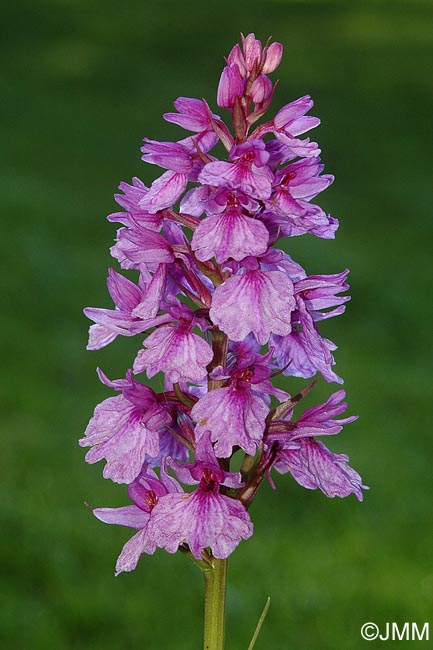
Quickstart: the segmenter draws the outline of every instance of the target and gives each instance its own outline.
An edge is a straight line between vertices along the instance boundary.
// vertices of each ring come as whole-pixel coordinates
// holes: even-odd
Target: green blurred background
[[[1,475],[4,481],[1,521],[1,648],[15,650],[191,650],[201,647],[202,583],[198,570],[182,557],[158,554],[142,558],[136,572],[113,578],[114,561],[130,531],[95,521],[82,504],[120,505],[126,502],[124,488],[101,479],[101,465],[87,466],[77,442],[96,404],[110,393],[98,383],[94,369],[98,364],[112,377],[121,376],[142,340],[120,340],[102,352],[85,352],[88,324],[81,311],[84,306],[111,306],[105,290],[106,269],[111,263],[108,251],[116,230],[104,217],[115,208],[112,196],[118,183],[137,175],[150,182],[156,171],[140,162],[140,138],[175,139],[182,134],[160,118],[178,95],[207,98],[213,105],[223,58],[243,30],[265,39],[269,34],[286,45],[275,106],[310,92],[323,125],[316,132],[328,171],[336,174],[336,181],[319,203],[341,219],[336,241],[296,238],[288,248],[310,273],[333,273],[350,266],[353,298],[346,315],[323,325],[323,332],[338,343],[337,371],[345,377],[351,411],[362,417],[329,445],[334,451],[347,452],[371,489],[362,505],[352,497],[342,501],[302,489],[288,476],[278,478],[278,492],[265,488],[252,510],[256,534],[231,557],[227,650],[245,650],[267,594],[273,602],[256,649],[351,650],[365,647],[358,630],[365,621],[433,622],[432,509],[432,464],[430,331],[432,224],[428,209],[432,83],[433,5],[429,1],[340,3],[275,0],[249,0],[209,2],[73,0],[2,4],[1,128],[1,191],[3,211],[3,350]],[[321,380],[310,402],[317,401],[336,388]],[[289,391],[301,384],[287,379]]]

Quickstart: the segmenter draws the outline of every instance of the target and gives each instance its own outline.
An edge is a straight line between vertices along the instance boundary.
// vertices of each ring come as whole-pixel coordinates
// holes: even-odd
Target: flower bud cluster
[[[354,495],[362,501],[362,478],[349,466],[347,456],[331,452],[319,438],[337,434],[356,417],[339,417],[346,410],[345,393],[340,388],[326,402],[295,415],[298,403],[315,382],[295,397],[272,383],[277,374],[307,378],[320,374],[328,382],[343,383],[334,370],[334,343],[320,334],[320,322],[345,312],[348,270],[329,275],[310,275],[279,246],[280,240],[308,233],[321,238],[333,238],[339,223],[314,202],[315,197],[332,183],[334,177],[323,172],[318,144],[303,136],[320,122],[307,114],[314,104],[308,95],[283,106],[271,120],[252,126],[269,109],[275,86],[268,77],[280,64],[283,49],[280,43],[262,45],[251,33],[229,53],[218,87],[217,104],[231,112],[230,127],[203,100],[181,97],[174,102],[175,111],[163,116],[190,133],[178,142],[159,142],[145,138],[141,159],[164,170],[148,188],[138,178],[119,186],[121,193],[114,196],[122,211],[109,215],[108,220],[120,224],[111,254],[124,272],[109,269],[107,284],[114,308],[85,308],[85,313],[91,321],[88,349],[99,350],[121,336],[139,336],[142,345],[124,378],[111,380],[98,369],[99,379],[116,393],[98,405],[79,444],[89,448],[85,459],[91,464],[104,459],[103,477],[126,485],[130,503],[122,508],[95,508],[94,515],[103,522],[124,525],[136,531],[119,556],[115,573],[134,569],[142,553],[152,554],[159,546],[172,554],[180,549],[199,559],[226,557],[254,532],[248,509],[264,478],[271,480],[271,470],[289,474],[303,487],[321,490],[327,497]],[[159,393],[137,380],[137,376],[155,377],[160,372],[165,380]],[[226,160],[217,159],[211,152],[219,141],[227,152]],[[233,472],[231,461],[236,456],[238,470]]]

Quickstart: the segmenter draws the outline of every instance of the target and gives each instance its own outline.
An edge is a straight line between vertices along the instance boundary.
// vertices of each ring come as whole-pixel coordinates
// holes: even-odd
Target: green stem
[[[212,559],[212,567],[208,567],[204,570],[205,588],[205,606],[204,629],[204,650],[224,650],[225,622],[226,598],[227,560]]]

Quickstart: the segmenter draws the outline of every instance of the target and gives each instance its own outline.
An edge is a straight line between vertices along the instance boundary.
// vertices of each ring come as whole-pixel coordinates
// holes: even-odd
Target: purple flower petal
[[[150,458],[146,459],[151,467],[159,467],[166,457],[170,457],[177,460],[185,462],[188,460],[188,451],[184,444],[177,439],[171,432],[163,428],[159,433],[159,454],[154,458]],[[170,425],[176,430],[178,426],[174,425]]]
[[[136,305],[140,302],[141,294],[140,289],[132,282],[111,268],[108,270],[107,287],[113,302],[119,310],[132,311]]]
[[[213,390],[201,397],[192,409],[191,416],[197,422],[196,432],[199,439],[208,429],[211,433],[211,441],[216,442],[215,452],[218,457],[230,457],[233,446],[240,446],[247,454],[254,455],[262,439],[265,426],[265,420],[269,412],[269,408],[263,399],[248,387],[243,387],[234,385],[226,388],[220,388]]]
[[[315,321],[320,320],[333,315],[337,315],[334,310],[330,312],[323,312],[322,310],[341,306],[350,299],[350,296],[342,296],[336,295],[348,290],[349,285],[345,282],[350,270],[346,269],[338,274],[309,276],[300,280],[295,283],[295,293],[303,302],[305,307],[312,316]],[[341,312],[340,308],[337,313]]]
[[[87,317],[106,329],[110,330],[118,335],[118,334],[126,336],[132,336],[136,333],[131,331],[131,325],[133,321],[133,318],[129,312],[124,312],[119,310],[115,310],[99,308],[84,308],[84,313]]]
[[[157,314],[159,310],[161,301],[162,301],[167,281],[167,269],[166,264],[160,264],[148,285],[147,285],[145,294],[139,301],[133,309],[132,314],[133,317],[142,319],[144,320],[154,318]]]
[[[89,332],[89,336],[88,343],[86,349],[89,350],[98,350],[108,345],[116,339],[118,334],[113,330],[98,324],[90,325]]]
[[[180,204],[180,208],[181,212],[189,214],[193,216],[199,217],[204,213],[211,190],[208,186],[198,186],[200,187],[195,187],[188,191],[183,197]]]
[[[109,398],[96,407],[95,412],[85,433],[85,437],[80,440],[80,446],[93,446],[86,455],[86,462],[94,463],[106,458],[107,462],[103,472],[104,478],[108,478],[118,483],[131,483],[139,473],[145,460],[146,454],[152,457],[157,456],[159,449],[158,437],[156,433],[148,430],[142,423],[136,414],[136,408],[122,396]]]
[[[193,163],[191,155],[187,148],[180,143],[176,142],[160,142],[144,138],[145,143],[141,149],[143,154],[142,159],[145,162],[158,165],[166,169],[188,175],[192,169]]]
[[[337,496],[342,498],[354,493],[359,501],[363,500],[362,489],[369,489],[362,484],[362,480],[358,473],[348,465],[349,458],[345,455],[332,453],[323,443],[310,438],[296,440],[301,446],[297,449],[285,450],[280,452],[275,468],[281,473],[289,471],[298,483],[309,490],[319,489],[327,496],[331,498]]]
[[[282,107],[277,113],[274,119],[274,124],[277,129],[283,129],[284,127],[303,115],[311,109],[314,104],[309,95],[306,95]]]
[[[215,289],[210,314],[212,321],[233,340],[238,341],[243,339],[252,331],[261,345],[268,343],[271,333],[283,335],[289,334],[291,330],[291,313],[295,306],[292,281],[282,272],[253,270],[232,277]]]
[[[139,530],[143,528],[148,522],[150,515],[135,505],[130,505],[117,508],[97,508],[92,511],[95,516],[101,521],[108,524],[115,524]]]
[[[140,202],[140,207],[152,213],[171,207],[179,198],[186,188],[188,182],[189,174],[172,171],[167,171],[160,177],[153,182],[148,192]]]
[[[110,249],[111,255],[118,260],[123,268],[137,268],[142,264],[157,265],[163,263],[168,263],[174,261],[174,256],[170,244],[158,233],[143,228],[137,229],[120,228],[118,232],[117,237],[117,244]]]
[[[187,130],[195,132],[199,132],[207,130],[211,128],[211,121],[207,105],[203,100],[192,98],[180,97],[175,100],[174,105],[178,113],[165,113],[163,116],[166,121],[176,124]],[[211,115],[215,120],[220,118],[216,115]]]
[[[114,198],[119,205],[127,210],[124,212],[120,212],[111,214],[106,218],[111,222],[119,222],[126,226],[138,225],[152,230],[159,231],[162,225],[163,217],[157,214],[152,214],[140,207],[140,202],[147,194],[149,190],[139,178],[133,178],[131,186],[125,182],[120,183],[119,188],[125,194],[115,194]]]
[[[295,202],[290,198],[292,214],[283,214],[270,211],[262,214],[261,218],[267,227],[270,234],[270,238],[274,240],[278,237],[290,237],[297,236],[309,233],[321,238],[330,239],[334,239],[336,230],[338,229],[338,220],[325,213],[318,207],[300,200]],[[293,205],[301,209],[301,214],[296,214],[293,209]],[[280,207],[287,205],[281,201],[282,197],[280,193],[278,200]]]
[[[259,256],[267,251],[269,234],[264,224],[260,221],[243,214],[240,208],[230,208],[221,214],[208,217],[201,222],[195,231],[192,240],[192,248],[196,253],[197,258],[201,261],[205,261],[215,257],[217,263],[221,263],[230,258],[239,261],[250,255]]]
[[[269,157],[265,144],[260,140],[255,140],[235,146],[230,153],[231,159],[235,162],[214,161],[205,165],[198,179],[200,183],[218,187],[237,189],[241,190],[251,197],[261,199],[266,199],[270,197],[272,189],[273,175],[267,164]]]
[[[115,339],[117,335],[132,336],[138,332],[142,332],[156,324],[153,319],[157,314],[164,291],[166,279],[166,265],[160,265],[153,277],[149,273],[145,276],[143,268],[140,277],[140,286],[138,287],[128,279],[110,269],[107,284],[111,296],[115,304],[116,310],[96,308],[85,308],[84,312],[86,316],[95,322],[98,326],[92,326],[89,331],[89,338],[88,349],[100,349]]]
[[[173,382],[186,381],[199,381],[205,377],[207,373],[206,367],[213,358],[213,350],[203,338],[187,329],[168,324],[157,329],[143,342],[147,349],[139,351],[134,363],[134,373],[142,373],[145,369],[149,378],[161,371],[165,373],[168,380]]]
[[[111,383],[118,390],[122,390],[122,394],[105,400],[95,408],[94,414],[87,427],[84,436],[79,442],[80,446],[91,447],[86,456],[86,462],[93,463],[105,459],[107,463],[103,472],[104,477],[119,483],[131,483],[141,471],[146,456],[155,457],[159,454],[159,439],[157,430],[171,422],[171,416],[158,402],[153,390],[135,381],[129,372],[126,379]],[[104,374],[100,373],[101,380],[106,383]]]
[[[255,198],[264,199],[270,198],[273,177],[272,172],[266,167],[257,168],[248,166],[241,163],[236,164],[220,161],[216,161],[206,164],[199,176],[199,182],[210,185],[217,186],[223,186],[235,189],[239,189]]]
[[[116,576],[123,572],[129,572],[135,569],[142,553],[153,554],[156,549],[156,543],[149,537],[148,530],[148,525],[126,542],[117,560],[115,574]]]
[[[347,407],[347,403],[343,401],[346,394],[344,390],[338,390],[330,396],[326,402],[312,407],[306,410],[294,424],[293,430],[290,438],[294,440],[300,437],[315,437],[323,435],[334,435],[339,433],[342,429],[344,424],[347,424],[356,420],[357,416],[335,419],[339,415],[346,411]]]
[[[215,558],[223,559],[228,557],[238,545],[242,539],[247,539],[253,534],[253,527],[248,514],[243,505],[238,501],[212,491],[207,492],[199,488],[195,492],[188,494],[169,494],[158,502],[152,513],[152,518],[149,524],[149,535],[158,547],[165,548],[167,552],[172,553],[176,552],[180,544],[184,543],[188,544],[194,557],[201,560],[201,551],[209,546]]]
[[[276,336],[272,336],[270,340],[270,344],[274,350],[275,358],[277,367],[281,369],[287,367],[284,371],[283,375],[307,378],[314,376],[318,370],[315,364],[308,355],[305,340],[303,333],[297,330],[293,330],[289,335],[284,337]]]
[[[302,139],[298,139],[291,136],[289,137],[283,133],[277,133],[277,138],[286,146],[287,155],[291,154],[291,158],[298,157],[315,157],[320,155],[321,151],[316,142],[310,141],[309,137]]]
[[[284,421],[276,424],[281,426],[280,430],[276,429],[267,435],[267,443],[273,440],[277,440],[285,447],[288,442],[292,442],[302,438],[334,435],[340,433],[344,425],[357,420],[357,416],[353,416],[337,419],[335,418],[347,409],[347,403],[343,401],[345,397],[345,393],[342,389],[332,394],[325,403],[314,406],[308,409],[299,417],[297,421],[288,423]],[[285,416],[286,420],[291,419],[292,411]]]

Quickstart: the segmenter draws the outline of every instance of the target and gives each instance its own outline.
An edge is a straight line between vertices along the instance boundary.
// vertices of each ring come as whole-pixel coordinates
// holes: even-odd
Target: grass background
[[[213,103],[223,59],[241,30],[284,42],[285,52],[275,104],[279,106],[306,93],[313,94],[322,125],[316,132],[328,170],[336,174],[336,183],[324,194],[321,205],[342,220],[336,241],[294,239],[287,250],[312,273],[334,273],[349,265],[353,298],[346,315],[324,325],[324,333],[338,343],[337,371],[345,377],[351,411],[362,417],[331,443],[335,451],[347,452],[371,489],[362,505],[353,498],[329,501],[319,493],[304,490],[288,477],[280,477],[276,494],[266,487],[252,509],[256,533],[231,559],[227,650],[245,650],[267,594],[273,597],[269,614],[256,649],[355,650],[365,647],[358,630],[364,621],[433,622],[431,406],[431,304],[432,220],[427,208],[431,155],[427,137],[431,128],[432,3],[425,1],[345,2],[270,0],[160,2],[75,0],[19,1],[2,5],[1,123],[2,271],[2,444],[0,470],[4,483],[1,516],[1,560],[0,643],[5,650],[79,650],[192,649],[201,646],[202,586],[200,573],[183,558],[159,553],[141,560],[138,571],[113,578],[114,560],[130,532],[96,522],[82,505],[85,499],[96,505],[119,505],[125,502],[124,489],[100,478],[101,466],[87,466],[77,442],[96,403],[109,394],[98,382],[93,368],[100,364],[109,376],[122,376],[141,340],[121,340],[101,352],[85,352],[88,324],[81,311],[85,305],[109,305],[104,281],[114,229],[104,218],[115,206],[112,197],[118,182],[136,175],[149,182],[155,176],[139,159],[140,138],[173,139],[179,132],[160,118],[178,95],[206,97]],[[333,388],[321,381],[314,394],[315,401],[327,396]]]

